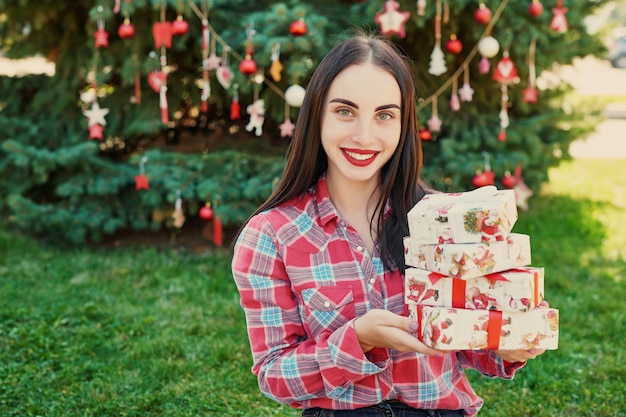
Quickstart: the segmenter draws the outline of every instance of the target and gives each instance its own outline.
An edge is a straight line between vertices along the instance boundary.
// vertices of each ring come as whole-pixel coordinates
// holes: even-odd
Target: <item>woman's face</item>
[[[350,182],[377,182],[380,170],[391,157],[398,147],[401,131],[401,93],[398,83],[392,74],[381,68],[369,63],[349,66],[338,74],[330,86],[325,102],[321,122],[321,141],[328,159],[328,168],[327,177],[329,181],[346,180]]]

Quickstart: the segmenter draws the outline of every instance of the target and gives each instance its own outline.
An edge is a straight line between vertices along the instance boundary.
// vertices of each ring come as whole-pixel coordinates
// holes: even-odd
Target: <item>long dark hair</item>
[[[322,60],[315,70],[308,84],[291,143],[287,152],[286,163],[282,177],[271,195],[252,215],[277,206],[297,196],[303,195],[320,177],[327,170],[327,156],[321,145],[321,118],[330,85],[338,74],[349,66],[369,62],[386,70],[394,76],[398,83],[402,95],[401,136],[396,153],[382,168],[380,176],[381,197],[377,204],[379,217],[370,221],[376,221],[383,262],[388,270],[396,268],[404,269],[404,258],[402,237],[408,235],[408,224],[406,215],[413,205],[423,197],[426,188],[420,177],[422,165],[422,153],[418,130],[415,104],[416,90],[409,60],[394,44],[384,38],[362,32],[337,44]],[[391,213],[384,217],[384,207],[388,200],[391,206]]]

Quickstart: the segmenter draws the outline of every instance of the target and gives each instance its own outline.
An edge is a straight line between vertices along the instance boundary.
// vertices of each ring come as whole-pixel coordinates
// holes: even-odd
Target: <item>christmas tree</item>
[[[605,2],[515,0],[509,1],[354,1],[116,0],[57,2],[0,0],[0,51],[13,58],[42,54],[55,63],[55,75],[0,79],[0,211],[14,224],[30,231],[78,243],[123,229],[144,230],[182,227],[186,218],[201,216],[217,224],[239,225],[268,194],[279,173],[309,74],[332,45],[358,27],[383,32],[412,58],[419,91],[418,108],[425,158],[425,178],[441,190],[457,191],[492,183],[502,187],[514,187],[526,197],[546,181],[548,169],[568,157],[569,143],[592,129],[596,108],[567,101],[569,86],[542,76],[557,65],[568,64],[576,57],[605,52],[600,40],[585,31],[584,20]]]

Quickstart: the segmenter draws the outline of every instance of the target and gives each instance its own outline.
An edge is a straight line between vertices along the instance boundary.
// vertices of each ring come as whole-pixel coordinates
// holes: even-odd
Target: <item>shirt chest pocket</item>
[[[306,289],[302,291],[304,307],[305,318],[313,338],[324,331],[333,331],[340,327],[355,317],[354,297],[351,286],[324,286],[323,287]]]

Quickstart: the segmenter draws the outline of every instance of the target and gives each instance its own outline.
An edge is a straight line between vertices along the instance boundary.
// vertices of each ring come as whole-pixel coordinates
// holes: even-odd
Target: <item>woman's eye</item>
[[[389,113],[381,113],[379,116],[379,118],[386,121],[392,119],[393,117],[393,115]]]
[[[350,109],[341,108],[343,109],[338,109],[337,112],[340,116],[348,116],[352,115],[352,111],[348,110]]]

